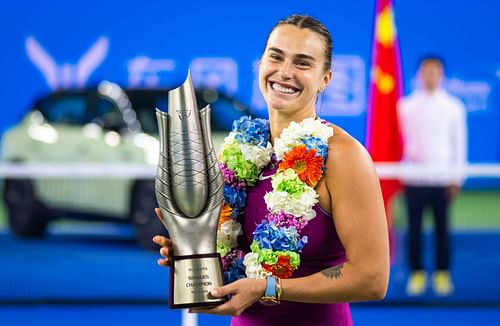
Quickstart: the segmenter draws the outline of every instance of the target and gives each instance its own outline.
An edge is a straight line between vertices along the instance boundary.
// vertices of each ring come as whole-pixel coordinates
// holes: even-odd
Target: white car
[[[2,159],[7,162],[32,163],[135,163],[156,166],[159,152],[155,107],[166,108],[168,89],[131,89],[123,90],[115,84],[103,81],[97,88],[80,91],[72,90],[55,92],[36,101],[33,107],[20,123],[4,134],[2,147]],[[137,179],[124,177],[101,180],[93,178],[55,178],[5,179],[4,199],[11,231],[20,237],[40,237],[44,235],[48,223],[55,218],[86,219],[91,220],[132,222],[135,226],[139,243],[146,248],[154,248],[151,238],[156,234],[166,234],[166,230],[154,215],[154,209],[157,205],[153,179]],[[236,100],[209,89],[197,92],[199,107],[210,102],[212,109],[212,124],[214,145],[220,144],[230,128],[233,120],[243,115],[248,115],[249,109]]]

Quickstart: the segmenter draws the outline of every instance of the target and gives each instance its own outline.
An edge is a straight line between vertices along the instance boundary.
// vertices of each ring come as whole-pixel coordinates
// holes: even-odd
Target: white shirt
[[[458,171],[466,165],[467,142],[466,111],[462,102],[442,89],[431,92],[423,90],[415,91],[398,102],[398,114],[403,138],[404,148],[403,163],[423,165],[444,168],[444,171],[453,171],[453,173],[442,173],[421,177],[406,177],[402,179],[408,184],[414,185],[445,186],[451,184],[460,185],[463,181],[463,177]]]

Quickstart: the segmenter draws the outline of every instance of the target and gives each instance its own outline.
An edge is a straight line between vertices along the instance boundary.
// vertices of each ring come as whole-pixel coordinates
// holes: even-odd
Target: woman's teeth
[[[281,93],[291,94],[296,92],[297,91],[292,88],[284,87],[276,83],[272,83],[272,86],[273,90],[274,90]]]

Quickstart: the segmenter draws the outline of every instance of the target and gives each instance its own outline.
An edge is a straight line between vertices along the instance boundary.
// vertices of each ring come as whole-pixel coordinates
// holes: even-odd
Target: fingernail
[[[161,265],[162,259],[158,259],[157,261],[158,265],[160,265],[161,267],[162,263]]]
[[[156,237],[155,235],[152,239],[153,241],[157,241],[158,239],[157,235]]]
[[[220,292],[219,289],[215,288],[213,289],[211,289],[210,292],[212,295],[217,296],[218,296]]]

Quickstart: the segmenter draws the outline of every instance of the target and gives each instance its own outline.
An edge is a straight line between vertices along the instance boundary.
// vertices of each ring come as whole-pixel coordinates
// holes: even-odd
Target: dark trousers
[[[423,212],[425,207],[431,207],[433,212],[435,231],[435,247],[436,270],[448,270],[450,263],[450,244],[448,218],[449,204],[449,200],[446,187],[410,186],[406,186],[405,196],[406,196],[409,221],[408,228],[408,246],[410,267],[412,271],[419,270],[423,270],[422,255],[422,228]]]

